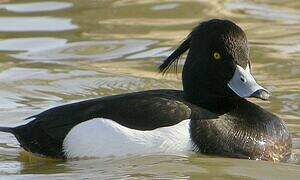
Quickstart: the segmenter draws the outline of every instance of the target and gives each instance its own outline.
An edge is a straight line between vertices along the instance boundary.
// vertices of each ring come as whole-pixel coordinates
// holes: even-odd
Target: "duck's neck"
[[[225,113],[231,110],[236,107],[240,98],[233,94],[234,93],[228,90],[227,84],[220,86],[223,82],[219,82],[220,80],[216,78],[214,72],[207,70],[212,68],[209,68],[206,62],[199,66],[194,65],[192,59],[197,57],[189,57],[192,55],[189,53],[183,69],[182,77],[184,93],[184,97],[187,101],[206,109],[216,113]]]
[[[223,114],[232,110],[235,108],[240,100],[241,99],[223,97],[213,96],[215,95],[210,95],[209,92],[201,91],[200,90],[199,95],[197,92],[197,95],[187,94],[189,93],[184,92],[184,96],[185,100],[213,112],[219,114]]]

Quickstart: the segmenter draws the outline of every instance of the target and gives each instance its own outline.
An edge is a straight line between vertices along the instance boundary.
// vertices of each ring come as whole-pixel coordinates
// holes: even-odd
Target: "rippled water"
[[[114,94],[158,88],[181,88],[180,78],[173,75],[164,78],[157,72],[156,67],[189,32],[198,22],[212,18],[224,18],[233,20],[245,30],[251,45],[251,55],[254,66],[254,76],[274,94],[269,102],[256,101],[263,107],[277,114],[286,121],[293,136],[294,155],[300,159],[300,18],[300,2],[291,0],[275,1],[270,0],[240,1],[187,0],[169,1],[152,0],[86,1],[82,0],[54,1],[20,1],[0,0],[0,126],[13,126],[24,123],[22,119],[51,107],[85,99]],[[142,178],[201,179],[300,179],[300,160],[289,163],[277,163],[254,161],[190,154],[184,156],[166,155],[137,156],[120,158],[94,159],[65,161],[37,158],[23,152],[12,135],[0,133],[0,179],[32,179],[63,178],[138,179]]]

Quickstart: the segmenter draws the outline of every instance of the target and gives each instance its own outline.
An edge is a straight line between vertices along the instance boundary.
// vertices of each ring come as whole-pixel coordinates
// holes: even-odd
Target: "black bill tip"
[[[256,91],[249,97],[253,97],[258,98],[264,100],[268,100],[270,98],[271,94],[270,92],[264,89],[260,89]]]

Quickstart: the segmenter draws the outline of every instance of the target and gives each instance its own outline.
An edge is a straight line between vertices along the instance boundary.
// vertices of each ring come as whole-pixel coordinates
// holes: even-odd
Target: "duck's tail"
[[[13,128],[9,127],[0,127],[0,132],[13,133]]]

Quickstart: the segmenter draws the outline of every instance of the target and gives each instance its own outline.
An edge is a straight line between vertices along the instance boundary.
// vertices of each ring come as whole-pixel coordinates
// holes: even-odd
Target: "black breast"
[[[254,104],[243,99],[232,111],[224,114],[218,118],[213,120],[209,120],[191,121],[190,129],[191,133],[191,137],[194,143],[196,150],[203,153],[223,155],[226,156],[253,159],[258,159],[276,161],[285,161],[289,159],[292,147],[291,136],[284,122],[278,117]]]

